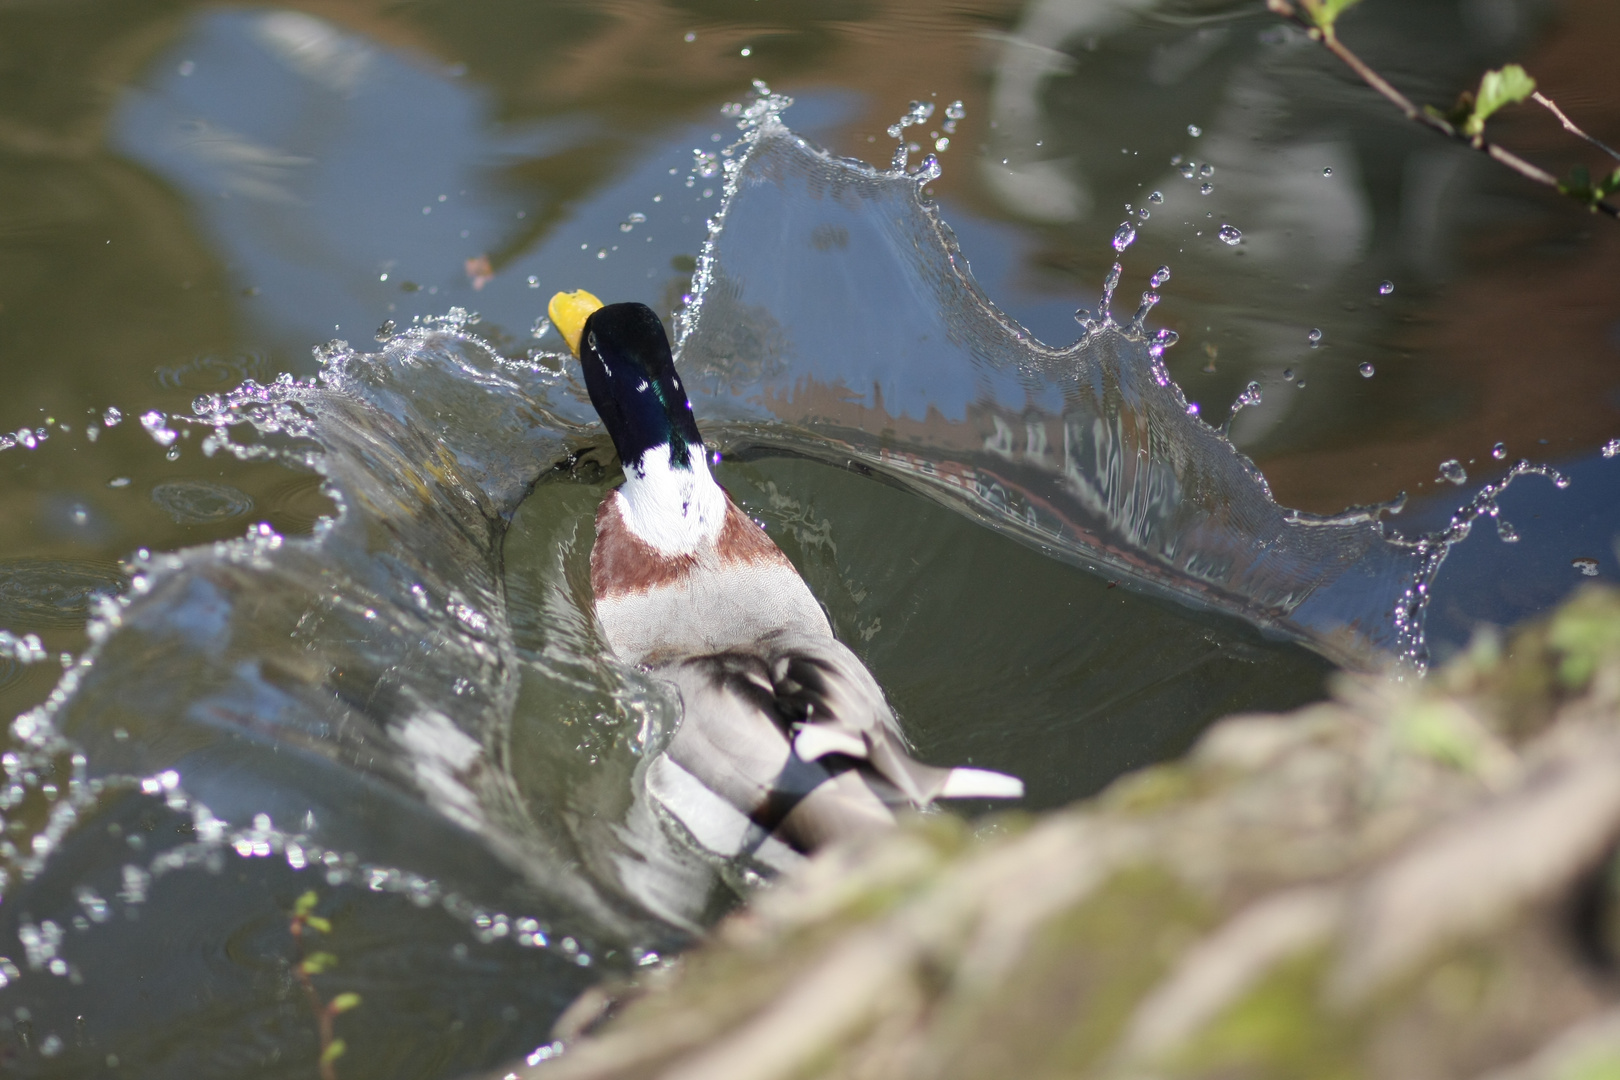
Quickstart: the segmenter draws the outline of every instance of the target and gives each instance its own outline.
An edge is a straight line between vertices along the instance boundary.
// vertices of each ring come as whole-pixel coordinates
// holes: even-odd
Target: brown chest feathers
[[[720,533],[713,544],[690,553],[665,555],[630,531],[619,508],[620,498],[616,492],[603,499],[596,516],[596,536],[591,555],[591,585],[596,600],[644,592],[680,582],[703,562],[717,569],[730,565],[775,564],[791,566],[783,553],[758,525],[728,498],[726,517]]]

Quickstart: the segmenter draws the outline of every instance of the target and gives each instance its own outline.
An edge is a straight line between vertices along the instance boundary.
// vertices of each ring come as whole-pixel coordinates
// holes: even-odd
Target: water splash
[[[1250,381],[1234,401],[1225,422],[1222,426],[1222,434],[1229,437],[1232,423],[1244,408],[1261,405],[1263,401],[1262,386],[1258,381]]]
[[[678,350],[700,413],[737,422],[742,445],[793,443],[797,452],[861,461],[1049,552],[1297,636],[1330,655],[1360,666],[1395,655],[1422,664],[1422,626],[1393,620],[1398,598],[1417,576],[1419,558],[1410,548],[1384,540],[1377,510],[1321,519],[1277,508],[1256,468],[1195,415],[1162,361],[1167,340],[1109,314],[1123,267],[1110,267],[1097,313],[1079,312],[1086,336],[1068,348],[1045,346],[989,303],[969,276],[954,239],[909,178],[833,157],[778,125],[751,132],[723,222],[710,231],[699,288],[700,314],[684,321]],[[789,267],[770,253],[802,248],[815,228],[839,228],[849,239],[840,259]],[[1026,445],[1010,434],[1029,431]]]

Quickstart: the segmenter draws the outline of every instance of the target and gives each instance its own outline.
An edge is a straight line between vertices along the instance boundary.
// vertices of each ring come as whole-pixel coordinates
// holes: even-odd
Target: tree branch
[[[1329,20],[1325,27],[1300,12],[1290,0],[1266,0],[1269,10],[1301,27],[1312,39],[1320,42],[1369,86],[1396,106],[1408,119],[1484,154],[1532,181],[1568,195],[1556,176],[1479,135],[1470,136],[1441,116],[1417,106],[1338,39]],[[1550,100],[1535,92],[1534,98],[1555,113],[1568,130],[1620,159],[1620,155],[1580,130]],[[1579,199],[1593,210],[1620,220],[1620,207],[1601,199],[1589,202]]]

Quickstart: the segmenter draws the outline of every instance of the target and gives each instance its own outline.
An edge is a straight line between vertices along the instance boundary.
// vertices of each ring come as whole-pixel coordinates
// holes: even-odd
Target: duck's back
[[[728,498],[724,523],[715,541],[689,553],[666,556],[633,532],[625,521],[622,493],[614,491],[603,500],[596,517],[596,538],[591,555],[591,579],[597,615],[608,644],[625,662],[657,666],[685,658],[742,649],[775,632],[832,638],[830,624],[815,598],[788,559],[760,527]]]

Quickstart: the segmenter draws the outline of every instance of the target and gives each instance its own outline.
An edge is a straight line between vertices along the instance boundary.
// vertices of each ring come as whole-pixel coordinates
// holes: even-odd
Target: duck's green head
[[[689,400],[674,367],[669,341],[659,317],[647,306],[636,302],[604,305],[592,295],[582,291],[555,294],[548,308],[553,323],[580,359],[591,401],[606,427],[626,468],[633,466],[653,447],[668,445],[671,466],[690,469],[690,453],[703,445]]]

